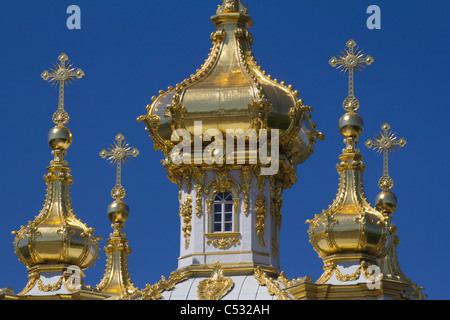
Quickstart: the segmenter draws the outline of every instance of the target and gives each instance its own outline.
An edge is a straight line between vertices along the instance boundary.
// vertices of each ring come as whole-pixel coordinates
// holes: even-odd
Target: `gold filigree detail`
[[[323,266],[324,271],[321,276],[316,282],[318,284],[322,284],[327,282],[332,276],[333,275],[336,268],[336,264],[334,263],[329,263]]]
[[[265,223],[265,219],[267,215],[267,203],[266,198],[263,193],[265,184],[265,177],[261,176],[258,176],[257,181],[257,186],[259,190],[259,194],[257,195],[254,208],[256,221],[255,225],[256,233],[258,238],[259,244],[263,247],[265,247],[264,237]]]
[[[234,211],[237,215],[240,211],[240,202],[239,193],[241,193],[241,186],[232,178],[228,176],[228,169],[222,168],[216,171],[216,177],[209,183],[205,187],[205,194],[208,195],[207,204],[207,212],[210,213],[212,212],[212,208],[214,196],[218,193],[230,192],[233,196],[234,206]]]
[[[275,295],[278,299],[279,300],[292,300],[289,295],[285,291],[281,289],[279,283],[278,283],[270,277],[264,272],[262,271],[260,267],[256,267],[258,268],[255,268],[254,276],[258,281],[260,285],[265,286],[268,288],[268,293],[271,295]]]
[[[182,231],[184,232],[185,242],[185,249],[189,248],[190,243],[190,239],[192,227],[191,223],[192,217],[192,197],[188,194],[182,207],[180,214],[180,216],[183,220],[183,224]]]
[[[138,292],[133,296],[128,297],[128,299],[147,300],[157,300],[161,299],[163,292],[172,290],[175,286],[177,284],[181,282],[187,280],[188,276],[187,272],[184,271],[171,274],[168,280],[163,276],[161,276],[161,280],[157,283],[152,285],[148,284],[146,286],[144,289]]]
[[[258,93],[258,98],[253,100],[248,105],[248,112],[252,120],[252,125],[253,129],[257,130],[262,129],[267,129],[268,125],[267,124],[268,118],[273,109],[272,103],[268,99],[263,96],[260,90]]]
[[[165,117],[169,120],[172,130],[181,129],[185,127],[184,122],[184,120],[187,114],[187,110],[178,100],[178,99],[177,95],[175,95],[171,104],[166,107],[166,111],[164,113],[164,117]]]
[[[54,113],[53,118],[54,123],[58,125],[64,125],[68,123],[70,118],[64,108],[64,87],[70,84],[72,80],[77,79],[81,79],[85,74],[80,68],[76,69],[72,67],[73,65],[68,62],[68,57],[65,53],[61,53],[58,58],[59,62],[54,67],[54,69],[50,69],[50,72],[46,70],[42,72],[41,77],[43,80],[59,86],[59,99],[58,108],[56,112]]]
[[[202,280],[199,284],[197,288],[197,295],[199,300],[219,300],[225,296],[233,287],[233,280],[230,278],[225,278],[220,263],[216,263],[210,279]]]
[[[347,274],[343,275],[340,271],[338,267],[336,267],[335,272],[336,279],[342,282],[347,282],[356,280],[360,277],[361,273],[361,267],[357,267],[359,268],[354,272],[351,274]]]
[[[222,0],[223,4],[218,6],[218,8],[216,13],[218,14],[225,13],[232,13],[239,12],[243,14],[247,14],[248,10],[246,6],[242,5],[240,0]]]
[[[200,168],[197,167],[193,169],[192,179],[193,178],[195,185],[194,190],[195,188],[196,198],[196,205],[195,209],[197,217],[200,218],[202,214],[203,210],[202,209],[202,201],[203,189],[206,179],[206,173]]]
[[[383,132],[379,132],[378,136],[374,140],[368,139],[365,144],[369,149],[373,148],[377,153],[383,154],[383,174],[379,181],[378,185],[382,190],[387,191],[392,189],[394,184],[393,179],[389,175],[388,162],[388,158],[389,154],[395,152],[398,147],[404,148],[408,142],[403,138],[398,139],[395,133],[391,132],[391,128],[388,123],[384,123],[381,127]]]
[[[360,70],[365,65],[370,66],[375,60],[369,55],[363,54],[359,48],[355,48],[357,44],[354,40],[350,39],[345,45],[349,48],[345,50],[345,53],[341,52],[342,56],[337,57],[332,57],[329,61],[329,63],[333,68],[342,69],[342,72],[349,74],[348,89],[348,95],[343,104],[344,109],[348,112],[356,112],[359,108],[359,103],[358,99],[354,95],[354,72],[362,71]]]
[[[312,278],[309,276],[302,277],[296,278],[291,280],[286,276],[284,271],[282,271],[277,279],[280,282],[286,287],[290,287],[298,284],[305,283],[312,283]]]
[[[256,232],[259,242],[259,243],[262,247],[266,246],[263,238],[264,234],[265,224],[264,222],[266,217],[267,209],[266,199],[264,195],[261,193],[256,198],[254,210],[255,210],[256,220],[255,226]]]
[[[226,249],[230,247],[234,244],[239,244],[240,242],[239,238],[240,234],[240,233],[218,234],[213,234],[205,234],[208,239],[206,243],[211,244],[217,248],[222,249]]]
[[[242,193],[244,197],[243,203],[244,205],[244,212],[245,216],[248,216],[249,212],[250,202],[250,193],[251,185],[253,177],[253,171],[252,167],[244,166],[239,176],[241,180]]]
[[[122,165],[132,156],[136,158],[140,153],[137,148],[131,148],[129,144],[125,141],[125,137],[120,133],[116,135],[114,144],[108,150],[104,149],[100,151],[99,156],[104,159],[106,159],[116,166],[116,184],[111,193],[112,198],[116,200],[123,200],[126,196],[126,191],[122,184]]]

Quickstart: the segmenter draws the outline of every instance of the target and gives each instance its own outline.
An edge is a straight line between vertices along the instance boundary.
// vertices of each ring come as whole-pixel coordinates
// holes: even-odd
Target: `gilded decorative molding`
[[[183,224],[182,231],[184,232],[185,242],[185,249],[189,248],[190,243],[190,239],[192,227],[191,220],[192,222],[192,199],[191,195],[187,194],[186,197],[185,201],[182,207],[180,214],[180,218],[184,219],[183,220]]]
[[[309,276],[302,277],[296,278],[291,280],[286,276],[284,271],[282,271],[277,279],[280,282],[287,288],[298,284],[305,283],[312,283],[312,278]]]
[[[259,190],[259,194],[257,195],[254,207],[256,221],[255,224],[255,228],[259,243],[263,247],[265,247],[264,236],[265,225],[265,221],[267,214],[267,202],[266,198],[263,193],[266,181],[264,176],[257,176],[257,187]]]
[[[269,115],[273,111],[273,107],[271,102],[267,98],[263,96],[262,92],[258,89],[258,98],[253,100],[248,105],[248,112],[252,120],[252,128],[256,130],[263,129],[267,129],[268,125],[267,123]],[[256,87],[260,89],[260,86]]]
[[[211,278],[203,280],[200,282],[197,288],[197,295],[199,300],[219,300],[225,296],[232,288],[234,284],[232,278],[225,278],[220,263],[216,263],[212,273]]]
[[[210,182],[205,186],[204,192],[208,197],[206,201],[207,205],[207,212],[212,214],[212,208],[214,197],[217,193],[229,192],[233,195],[234,207],[234,211],[237,215],[240,211],[240,202],[239,193],[241,193],[241,186],[232,178],[228,176],[228,169],[224,168],[219,168],[216,172],[216,177]]]
[[[172,103],[166,106],[166,109],[164,113],[164,117],[168,119],[170,123],[172,130],[174,131],[178,129],[182,129],[185,128],[184,121],[187,114],[187,109],[179,102],[178,98],[178,94],[175,94]]]
[[[252,167],[248,166],[243,166],[239,175],[239,176],[241,180],[241,185],[243,197],[244,212],[245,216],[248,216],[250,207],[250,190],[252,185],[253,175],[254,175]]]
[[[276,179],[272,176],[270,179],[271,202],[270,203],[271,218],[275,220],[275,225],[277,226],[278,230],[280,230],[282,222],[282,213],[281,211],[283,203],[283,193],[284,189],[282,183],[277,179]]]
[[[256,267],[254,271],[254,276],[258,281],[260,285],[265,286],[268,288],[268,293],[271,295],[275,295],[278,299],[279,300],[292,300],[288,293],[280,288],[280,285],[275,280],[270,277],[264,272],[262,271],[260,267]]]
[[[188,276],[187,272],[183,271],[181,272],[177,272],[170,275],[169,279],[167,279],[163,276],[161,276],[161,280],[157,283],[152,285],[147,284],[145,288],[137,292],[132,296],[127,297],[130,300],[157,300],[161,299],[163,292],[172,290],[175,286],[177,284],[181,282],[187,280]]]
[[[219,233],[221,234],[213,233],[208,233],[207,232],[206,237],[208,240],[205,242],[214,246],[217,248],[222,249],[226,249],[230,247],[234,244],[238,244],[240,243],[239,236],[240,238],[240,233]]]
[[[256,198],[254,209],[255,213],[256,221],[255,225],[256,233],[259,243],[262,247],[266,246],[263,238],[265,227],[265,221],[267,210],[266,198],[265,197],[261,192]]]
[[[206,180],[206,174],[202,168],[196,167],[193,170],[192,178],[193,178],[195,185],[196,203],[195,209],[197,217],[200,218],[203,212],[202,207],[203,188]]]

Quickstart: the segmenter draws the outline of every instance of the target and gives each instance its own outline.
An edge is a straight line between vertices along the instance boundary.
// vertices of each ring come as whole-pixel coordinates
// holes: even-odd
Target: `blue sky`
[[[11,231],[18,230],[39,213],[45,198],[45,185],[42,178],[52,157],[47,142],[47,132],[53,125],[51,117],[56,109],[58,91],[40,78],[41,71],[51,68],[61,52],[65,52],[76,67],[82,68],[87,75],[66,89],[66,108],[71,118],[68,126],[75,136],[67,157],[75,180],[71,192],[74,210],[78,217],[103,238],[102,249],[111,230],[105,209],[111,201],[110,192],[115,183],[115,168],[97,155],[100,150],[110,146],[118,132],[122,133],[130,144],[141,151],[140,156],[130,161],[123,169],[123,182],[131,212],[125,230],[133,250],[129,260],[132,280],[139,289],[156,282],[177,268],[179,249],[179,228],[177,186],[169,182],[160,163],[163,153],[155,151],[142,123],[136,123],[152,96],[188,77],[203,63],[211,46],[209,35],[215,28],[209,19],[215,12],[220,0],[170,1],[31,1],[18,0],[2,3],[0,14],[0,61],[2,73],[0,84],[0,129],[3,145],[0,161],[0,200],[2,204],[0,231],[0,287],[11,286],[18,293],[27,283],[27,272],[13,252]],[[323,265],[308,240],[306,221],[331,205],[338,189],[338,176],[335,167],[343,145],[337,121],[343,115],[342,102],[347,94],[347,78],[329,66],[328,60],[345,48],[346,41],[353,38],[364,52],[373,56],[376,62],[356,76],[355,93],[361,104],[360,114],[366,122],[360,145],[367,167],[364,177],[366,195],[371,203],[379,191],[377,183],[382,173],[382,158],[364,146],[364,141],[375,136],[384,122],[408,141],[408,145],[390,157],[390,174],[395,182],[394,191],[400,202],[393,221],[398,228],[400,267],[407,277],[422,286],[431,299],[448,299],[449,237],[450,218],[446,204],[449,198],[448,134],[449,48],[449,2],[444,0],[420,1],[349,0],[291,1],[244,0],[255,23],[251,31],[255,39],[253,50],[258,63],[270,74],[293,85],[307,104],[313,107],[313,119],[327,139],[317,143],[314,154],[298,168],[299,182],[284,193],[283,222],[281,233],[281,268],[291,278],[308,275],[316,279],[321,275]],[[102,279],[106,263],[102,250],[96,265],[86,271],[86,284],[95,285]],[[367,7],[374,4],[381,8],[381,30],[370,30],[366,27]],[[66,8],[74,3],[81,8],[81,30],[68,30]]]

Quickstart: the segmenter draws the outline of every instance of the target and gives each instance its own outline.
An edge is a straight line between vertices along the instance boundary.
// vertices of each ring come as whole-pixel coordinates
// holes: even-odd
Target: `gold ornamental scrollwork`
[[[217,193],[228,192],[233,195],[234,210],[237,215],[240,211],[240,202],[239,193],[241,193],[241,186],[232,178],[228,176],[228,169],[219,169],[216,173],[216,178],[215,178],[205,186],[204,192],[208,197],[206,201],[207,205],[207,212],[212,214],[212,208],[214,197]]]
[[[184,281],[188,278],[187,273],[183,271],[183,272],[172,273],[168,280],[163,276],[161,276],[161,280],[157,283],[152,285],[147,284],[145,288],[131,296],[125,297],[131,300],[135,299],[140,300],[157,300],[161,299],[163,292],[172,290],[175,286],[177,284]]]
[[[302,277],[296,278],[291,280],[286,276],[284,271],[282,271],[277,279],[280,282],[286,287],[290,287],[301,283],[312,283],[312,278],[309,276]]]
[[[244,212],[245,216],[248,216],[249,212],[250,202],[250,192],[253,175],[253,170],[251,167],[245,166],[242,169],[241,173],[239,174],[241,181],[242,193],[244,197],[244,202],[243,200],[244,208]]]
[[[211,278],[203,280],[198,284],[197,290],[197,295],[199,300],[219,300],[225,296],[232,288],[234,283],[231,278],[225,278],[221,266],[217,262],[212,273]]]
[[[239,244],[240,243],[239,236],[240,238],[240,233],[229,233],[217,234],[214,233],[210,234],[206,234],[206,236],[208,240],[205,242],[209,245],[212,245],[220,249],[226,249],[230,247],[235,244]]]
[[[191,221],[192,219],[192,197],[188,194],[182,207],[180,214],[180,216],[183,220],[184,225],[183,225],[182,229],[184,233],[185,241],[185,249],[189,248],[190,243],[190,239],[192,227]]]
[[[267,203],[266,198],[263,193],[265,184],[265,177],[259,175],[257,181],[257,186],[259,190],[259,194],[257,195],[254,207],[256,220],[255,224],[255,228],[259,243],[263,247],[265,247],[265,243],[263,238],[264,234],[265,226],[265,221],[267,214]]]
[[[271,295],[275,295],[278,299],[279,300],[291,300],[290,296],[285,291],[281,289],[279,283],[278,283],[264,272],[262,271],[260,267],[256,267],[258,268],[255,268],[254,276],[258,281],[260,285],[265,286],[268,288],[268,293]]]
[[[353,281],[359,279],[359,278],[361,274],[361,267],[358,267],[356,271],[351,274],[347,274],[343,275],[340,271],[338,267],[336,267],[335,272],[336,279],[342,282],[346,282]]]
[[[198,218],[200,218],[202,214],[203,210],[202,209],[202,199],[203,189],[206,179],[206,173],[200,168],[194,168],[193,171],[192,177],[194,181],[195,185],[194,187],[196,195],[196,200],[195,211]]]

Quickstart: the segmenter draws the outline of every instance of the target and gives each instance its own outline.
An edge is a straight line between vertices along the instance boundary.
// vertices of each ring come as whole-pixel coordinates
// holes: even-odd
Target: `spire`
[[[126,191],[121,182],[122,173],[121,166],[130,156],[137,157],[139,154],[139,150],[135,148],[131,149],[123,136],[120,132],[115,138],[116,142],[107,150],[103,149],[99,154],[102,158],[107,160],[116,165],[116,186],[111,190],[111,195],[114,200],[107,208],[108,217],[112,224],[113,232],[108,240],[108,244],[104,249],[107,256],[107,268],[103,278],[97,288],[104,294],[108,294],[114,299],[120,299],[134,293],[138,290],[131,281],[128,268],[128,257],[131,252],[126,235],[122,231],[124,224],[128,219],[129,213],[129,207],[123,200],[126,195]]]
[[[48,142],[54,157],[47,169],[48,173],[44,175],[44,180],[47,186],[47,194],[43,209],[35,219],[26,226],[22,226],[18,232],[13,232],[16,236],[14,241],[15,251],[20,261],[27,266],[29,274],[29,281],[26,287],[20,294],[36,294],[34,295],[65,293],[78,291],[79,287],[73,287],[68,283],[68,279],[74,269],[82,277],[82,271],[93,265],[98,256],[98,239],[93,234],[94,229],[89,228],[78,219],[73,211],[70,199],[70,186],[73,180],[68,163],[64,158],[72,142],[72,134],[66,126],[70,118],[64,108],[64,86],[75,78],[80,79],[84,76],[84,72],[80,69],[75,70],[69,62],[66,54],[62,53],[58,58],[59,62],[51,72],[44,71],[40,77],[59,86],[59,101],[58,108],[53,117],[55,125],[48,134]]]
[[[346,112],[339,121],[339,129],[344,138],[345,148],[339,157],[340,161],[337,165],[337,170],[340,175],[340,182],[337,196],[332,205],[312,220],[308,220],[310,240],[314,248],[325,263],[325,272],[317,283],[328,283],[332,282],[343,283],[351,281],[367,282],[367,272],[369,265],[378,265],[378,258],[384,256],[388,244],[391,238],[390,218],[371,207],[365,196],[362,179],[362,175],[365,170],[365,165],[360,151],[357,147],[358,139],[363,131],[364,121],[356,112],[359,108],[359,102],[354,94],[354,72],[359,71],[364,64],[371,65],[374,61],[371,56],[365,56],[356,46],[356,41],[349,40],[346,45],[348,49],[339,58],[333,57],[329,62],[332,67],[336,67],[349,75],[348,97],[344,100],[343,107]],[[343,263],[346,267],[346,271],[341,271]],[[353,268],[348,269],[349,263]],[[346,275],[350,269],[352,273]],[[364,275],[366,279],[360,275]]]

